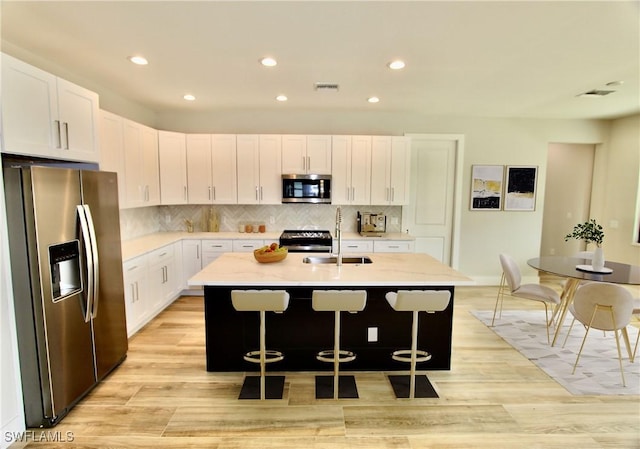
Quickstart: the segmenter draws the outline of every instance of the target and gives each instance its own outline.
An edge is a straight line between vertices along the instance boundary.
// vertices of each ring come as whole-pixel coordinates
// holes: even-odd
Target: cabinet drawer
[[[233,246],[231,240],[202,240],[202,249],[203,253],[206,252],[229,252],[233,251]]]
[[[123,275],[126,279],[129,276],[135,276],[140,273],[147,269],[147,259],[144,255],[140,257],[138,257],[129,260],[123,263]]]
[[[414,242],[412,241],[374,241],[374,252],[396,252],[400,253],[405,252],[411,253],[415,251]]]
[[[263,246],[264,246],[264,240],[257,240],[252,239],[248,240],[233,240],[233,252],[250,252]]]
[[[173,245],[168,245],[160,248],[149,253],[148,252],[147,258],[149,265],[154,265],[162,263],[165,263],[170,260],[174,258],[175,254]]]
[[[366,252],[368,253],[373,252],[373,242],[369,240],[342,240],[341,250],[344,252]]]

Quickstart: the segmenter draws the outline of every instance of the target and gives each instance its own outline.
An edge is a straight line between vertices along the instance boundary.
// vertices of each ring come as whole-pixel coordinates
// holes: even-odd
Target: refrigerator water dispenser
[[[82,291],[81,271],[79,244],[78,239],[63,243],[49,246],[49,257],[51,272],[51,284],[53,301],[56,302],[68,296]]]

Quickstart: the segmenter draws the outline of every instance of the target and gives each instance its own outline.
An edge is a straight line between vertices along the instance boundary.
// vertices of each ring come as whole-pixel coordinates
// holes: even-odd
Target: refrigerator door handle
[[[82,205],[77,205],[76,207],[80,224],[81,231],[85,249],[86,262],[87,268],[87,283],[88,281],[86,300],[85,314],[84,318],[85,322],[89,322],[91,318],[91,311],[93,300],[93,295],[94,291],[93,286],[93,266],[91,242],[88,225],[85,213],[85,210]]]
[[[93,267],[92,266],[93,288],[93,299],[91,307],[91,317],[95,318],[98,312],[99,296],[99,262],[97,240],[94,223],[89,205],[83,205],[85,212],[90,236]]]

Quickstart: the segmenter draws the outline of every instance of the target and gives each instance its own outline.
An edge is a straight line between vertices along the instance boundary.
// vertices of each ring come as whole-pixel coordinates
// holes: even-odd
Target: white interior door
[[[446,264],[457,267],[458,255],[457,247],[461,198],[460,193],[461,178],[459,173],[462,159],[463,137],[458,135],[431,135],[419,134],[411,136],[411,167],[409,204],[403,207],[402,222],[402,229],[416,238],[415,250],[432,256]]]

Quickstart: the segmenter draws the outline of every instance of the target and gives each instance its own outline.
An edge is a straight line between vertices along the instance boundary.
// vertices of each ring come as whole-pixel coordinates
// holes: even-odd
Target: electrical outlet
[[[398,224],[398,217],[391,217],[391,224],[396,225]]]
[[[171,215],[167,214],[165,216],[165,223],[168,224],[171,222]]]
[[[269,219],[269,223],[271,224],[275,224],[275,218],[274,216],[270,216]]]
[[[378,328],[376,327],[371,327],[367,328],[367,341],[370,342],[377,342],[378,340]]]

